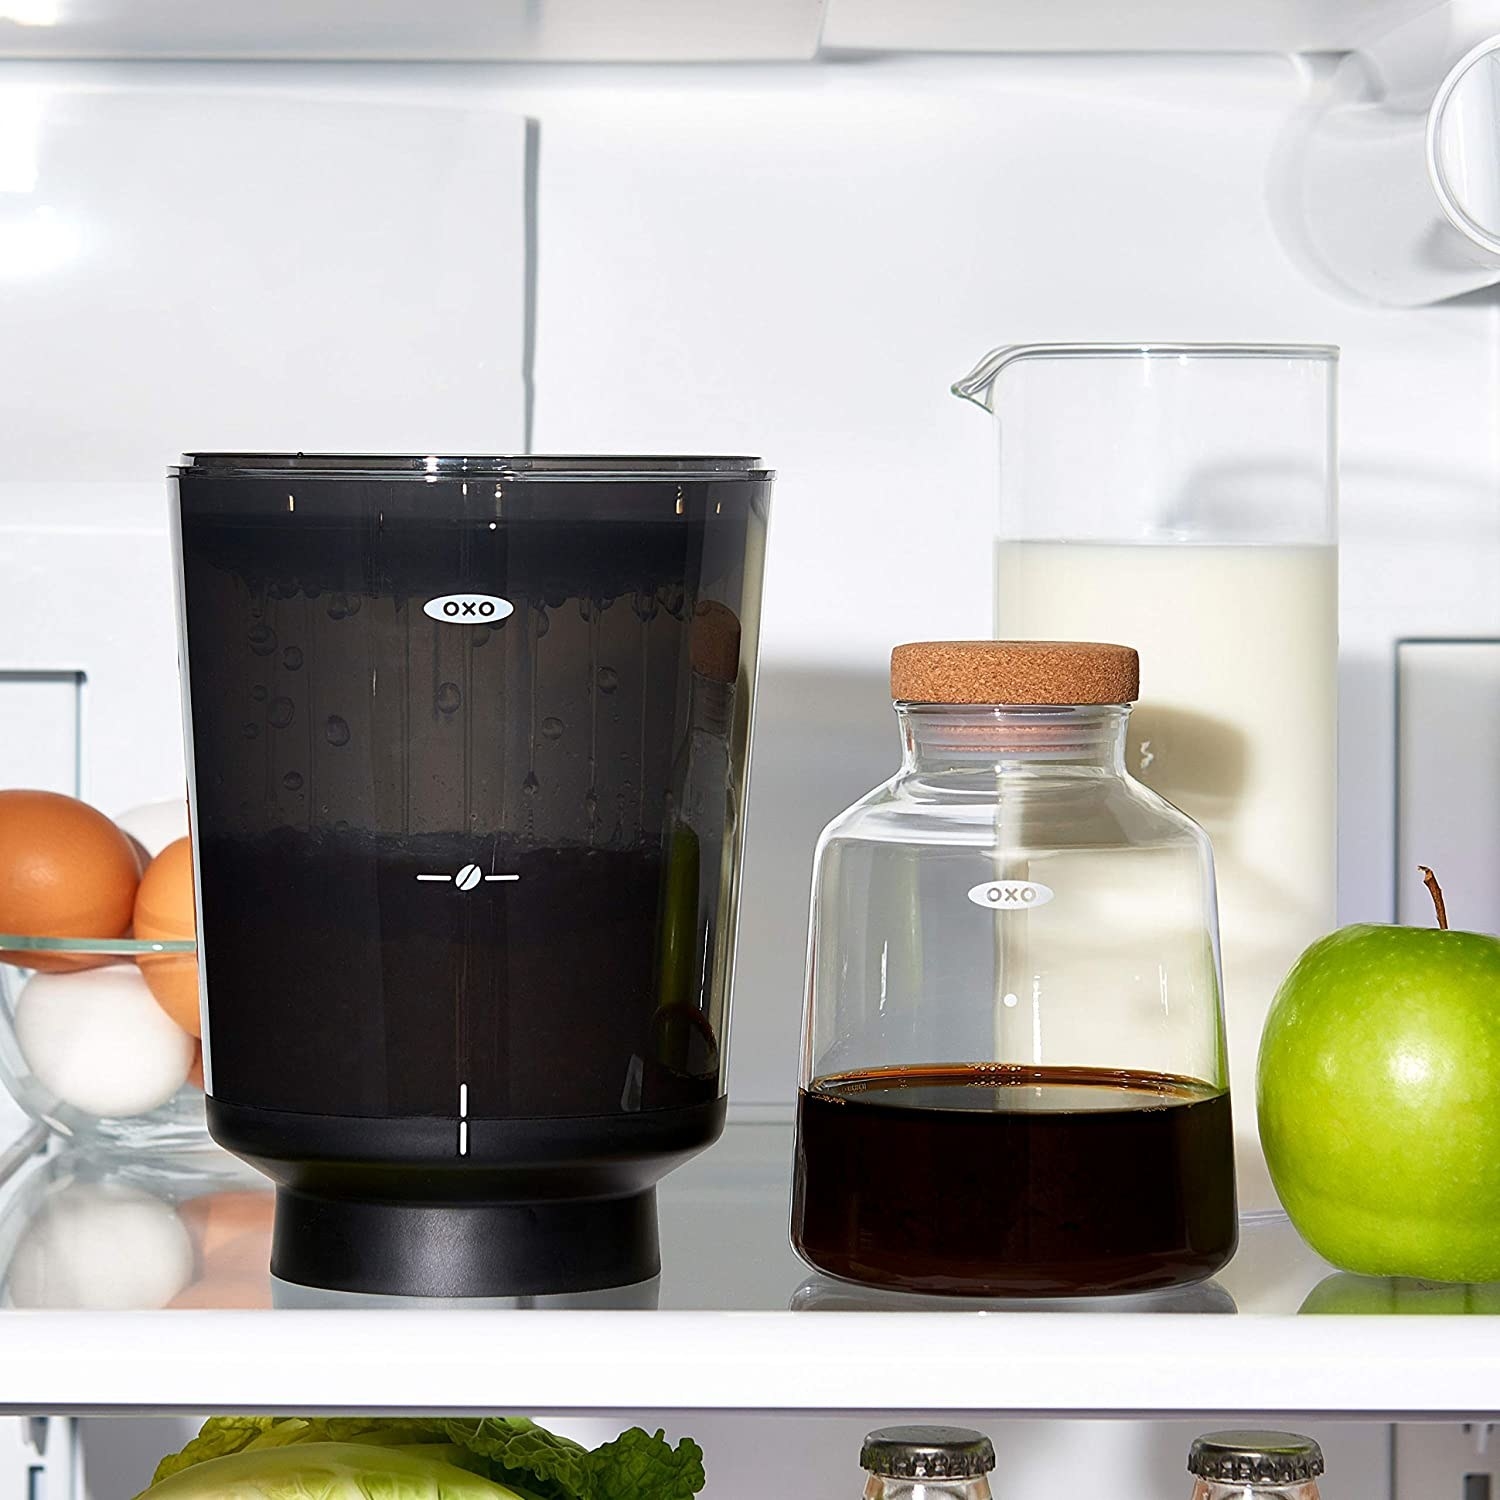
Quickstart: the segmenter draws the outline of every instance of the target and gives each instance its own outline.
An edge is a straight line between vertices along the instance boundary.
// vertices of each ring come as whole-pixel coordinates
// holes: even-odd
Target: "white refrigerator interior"
[[[0,779],[74,788],[112,813],[182,788],[162,471],[185,446],[578,452],[757,452],[780,472],[766,587],[730,1094],[739,1117],[784,1120],[795,1089],[808,878],[818,829],[898,763],[885,666],[893,642],[992,632],[995,481],[992,433],[947,390],[981,348],[1022,340],[1320,341],[1342,346],[1338,815],[1340,920],[1391,920],[1398,837],[1456,837],[1466,807],[1449,746],[1404,728],[1398,805],[1396,642],[1500,638],[1500,302],[1492,291],[1428,307],[1378,307],[1313,275],[1272,221],[1285,144],[1319,84],[1314,67],[1283,55],[870,56],[863,47],[1057,46],[1041,8],[996,7],[993,35],[962,25],[965,6],[833,0],[824,36],[852,50],[814,62],[618,67],[34,62],[0,63],[0,468],[0,722]],[[995,1488],[1007,1500],[1097,1486],[1125,1500],[1187,1492],[1181,1460],[1191,1433],[1213,1423],[1005,1422],[977,1416],[1013,1460]],[[855,1495],[857,1436],[874,1419],[719,1415],[672,1422],[719,1454],[711,1500],[782,1488]],[[1349,46],[1370,8],[1332,4],[1245,9],[1233,26],[1201,20],[1197,45]],[[1370,1421],[1317,1425],[1330,1457],[1329,1498],[1383,1493],[1390,1473],[1386,1427]],[[173,1437],[89,1450],[94,1500],[129,1494]],[[1256,582],[1223,577],[1220,613],[1274,630],[1277,574]],[[1312,667],[1225,711],[1287,716],[1328,684]],[[691,1350],[706,1381],[784,1373],[774,1341],[736,1372],[707,1334]],[[786,4],[747,54],[807,56],[806,8]],[[735,1226],[713,1194],[693,1211],[707,1268]],[[1152,1363],[1151,1327],[1124,1335],[1107,1319],[1122,1382]],[[1250,1253],[1238,1266],[1241,1305],[1276,1271]],[[1090,6],[1103,45],[1120,45],[1118,8]],[[1232,1038],[1238,1088],[1254,1055],[1253,1024]],[[1444,855],[1493,891],[1494,858]],[[1166,46],[1173,17],[1154,4],[1140,35]],[[1404,655],[1403,704],[1426,689],[1419,662]],[[1437,685],[1435,702],[1464,702],[1470,688]],[[1272,574],[1326,561],[1272,557]]]

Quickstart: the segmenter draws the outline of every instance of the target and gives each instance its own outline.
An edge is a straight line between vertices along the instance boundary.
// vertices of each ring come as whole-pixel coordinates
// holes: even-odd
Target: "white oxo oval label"
[[[972,887],[967,893],[968,899],[978,906],[999,911],[1029,909],[1044,905],[1054,898],[1054,891],[1046,885],[1034,882],[1001,880],[983,883]]]
[[[509,617],[514,611],[513,603],[501,597],[474,593],[455,593],[430,599],[423,606],[424,614],[440,622],[471,625],[495,623]]]

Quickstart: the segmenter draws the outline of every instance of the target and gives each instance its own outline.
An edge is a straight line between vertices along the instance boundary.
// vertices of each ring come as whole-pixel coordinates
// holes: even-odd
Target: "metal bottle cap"
[[[875,1476],[896,1478],[970,1478],[989,1473],[995,1466],[994,1449],[989,1438],[974,1430],[949,1426],[912,1425],[891,1427],[870,1432],[865,1438],[861,1453],[861,1466]]]
[[[1324,1472],[1323,1456],[1317,1441],[1303,1435],[1275,1430],[1230,1430],[1210,1433],[1195,1439],[1191,1446],[1187,1467],[1192,1474],[1206,1480],[1284,1485],[1301,1483],[1315,1478]]]

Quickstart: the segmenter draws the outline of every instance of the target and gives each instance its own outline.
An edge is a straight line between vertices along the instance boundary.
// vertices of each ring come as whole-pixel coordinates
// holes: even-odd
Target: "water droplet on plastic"
[[[592,602],[587,596],[580,596],[577,601],[578,611],[581,619],[587,623],[594,615]]]
[[[247,722],[242,725],[242,736],[248,740],[252,740],[259,736],[259,726],[252,722]]]
[[[302,666],[304,658],[302,650],[294,646],[290,646],[284,649],[282,656],[283,665],[287,670],[296,671]]]
[[[585,796],[584,803],[587,816],[591,824],[597,820],[598,806],[598,799],[594,789],[590,788]]]
[[[442,683],[438,688],[435,699],[436,706],[443,714],[451,714],[457,711],[462,703],[462,694],[457,684],[450,681]]]
[[[264,623],[258,623],[251,626],[247,634],[247,640],[253,654],[263,657],[274,653],[277,644],[275,632],[270,626]]]
[[[561,737],[565,728],[563,721],[556,717],[549,716],[543,719],[540,726],[542,734],[548,739],[555,740]]]
[[[290,698],[280,696],[272,700],[267,715],[268,721],[274,728],[281,729],[288,727],[295,717],[295,708]]]
[[[683,586],[679,584],[668,584],[662,588],[660,598],[662,606],[675,618],[679,619],[683,618],[686,596]]]
[[[540,789],[540,784],[533,770],[527,774],[522,784],[522,791],[529,796],[534,794]]]
[[[632,600],[632,608],[639,619],[643,622],[648,622],[655,618],[658,611],[658,605],[655,596],[648,591],[641,590],[634,593]]]
[[[336,747],[341,747],[350,743],[351,733],[349,725],[340,715],[329,715],[326,721],[325,728],[326,738],[330,744]]]
[[[617,672],[613,669],[608,667],[601,667],[597,674],[598,689],[605,694],[612,693],[617,689],[619,680]]]
[[[289,771],[282,777],[282,783],[285,789],[295,792],[301,789],[303,785],[303,776],[296,771]]]
[[[538,608],[537,615],[535,633],[538,638],[545,636],[550,629],[550,620],[545,608]]]
[[[330,618],[336,620],[342,620],[357,613],[360,606],[358,598],[342,593],[332,595],[326,612]]]
[[[347,833],[350,828],[350,823],[344,819],[340,819],[335,822],[334,827],[335,831],[341,833]]]
[[[262,703],[266,701],[268,697],[268,688],[264,685],[258,684],[252,687],[251,696],[254,702]]]

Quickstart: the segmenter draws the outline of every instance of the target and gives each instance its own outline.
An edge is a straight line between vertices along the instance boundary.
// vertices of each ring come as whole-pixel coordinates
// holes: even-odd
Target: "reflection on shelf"
[[[565,1294],[504,1297],[422,1297],[340,1291],[308,1287],[270,1277],[272,1305],[279,1309],[321,1310],[370,1309],[420,1311],[441,1309],[480,1310],[520,1310],[531,1309],[655,1311],[659,1305],[661,1280],[659,1276],[632,1285]]]
[[[1500,1315],[1500,1283],[1472,1284],[1439,1283],[1399,1277],[1377,1278],[1338,1271],[1319,1282],[1306,1297],[1298,1312],[1305,1314],[1364,1315]]]
[[[1237,1314],[1239,1319],[1309,1313],[1452,1315],[1500,1314],[1500,1284],[1462,1287],[1337,1273],[1305,1244],[1281,1212],[1244,1215],[1236,1257],[1213,1279],[1193,1286],[1125,1296],[1037,1300],[953,1298],[869,1289],[811,1272],[791,1249],[786,1224],[792,1123],[733,1121],[715,1146],[677,1171],[659,1188],[662,1275],[634,1286],[567,1297],[425,1299],[324,1292],[276,1281],[269,1274],[274,1193],[264,1177],[216,1150],[146,1158],[65,1146],[35,1130],[0,1151],[0,1310],[237,1309],[502,1310],[566,1308],[713,1313],[908,1312],[945,1315],[957,1326],[979,1314]],[[0,1326],[0,1350],[14,1332]]]
[[[108,1310],[271,1306],[265,1268],[273,1196],[262,1178],[232,1158],[210,1151],[154,1160],[65,1151],[40,1160],[19,1178],[0,1211],[0,1299],[12,1308]]]
[[[936,1296],[869,1288],[816,1274],[805,1281],[791,1297],[791,1311],[931,1312],[974,1313],[1190,1313],[1231,1314],[1237,1311],[1233,1296],[1215,1279],[1191,1285],[1132,1294],[1059,1298],[1015,1298],[991,1299]]]

